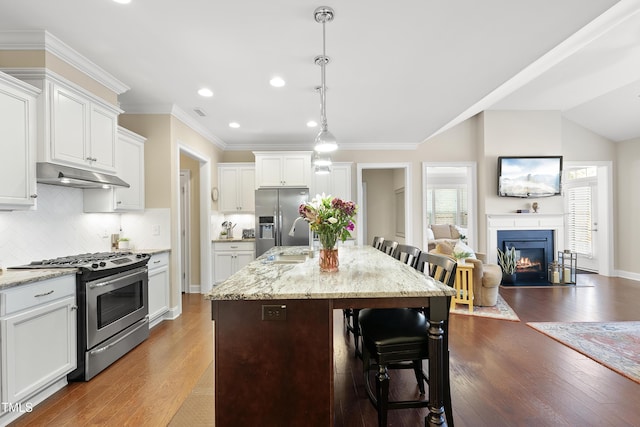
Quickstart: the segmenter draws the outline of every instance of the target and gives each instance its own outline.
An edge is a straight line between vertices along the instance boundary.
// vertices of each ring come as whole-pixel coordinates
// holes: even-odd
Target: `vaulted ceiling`
[[[336,0],[324,3],[289,0],[258,1],[162,0],[134,0],[126,6],[110,0],[0,0],[0,50],[18,47],[3,45],[2,30],[46,30],[131,88],[118,97],[124,112],[180,112],[197,130],[225,149],[310,149],[318,129],[305,126],[309,120],[320,121],[320,98],[315,88],[321,83],[320,68],[313,60],[322,52],[322,25],[313,20],[316,7],[326,5],[335,9],[335,19],[326,25],[326,54],[332,59],[326,68],[328,125],[342,149],[409,148],[485,109],[558,110],[567,118],[615,142],[640,136],[640,0],[450,0],[408,0],[400,2],[349,0]],[[268,80],[277,75],[286,81],[285,87],[271,87]],[[213,90],[213,96],[205,99],[196,93],[201,86]],[[229,122],[238,122],[240,128],[229,128]]]

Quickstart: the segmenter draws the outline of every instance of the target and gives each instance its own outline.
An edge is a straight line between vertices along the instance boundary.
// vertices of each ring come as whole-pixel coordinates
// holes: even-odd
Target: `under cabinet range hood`
[[[37,162],[36,168],[37,183],[66,186],[68,187],[88,189],[93,188],[130,187],[130,185],[116,176],[107,174],[80,169],[51,163],[41,162]]]

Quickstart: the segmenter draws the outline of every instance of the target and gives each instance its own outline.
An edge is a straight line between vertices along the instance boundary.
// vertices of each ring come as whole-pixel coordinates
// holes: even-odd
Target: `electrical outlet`
[[[152,235],[156,236],[160,235],[160,226],[158,225],[153,225],[152,228]]]
[[[286,320],[286,305],[262,305],[262,320],[267,321],[282,321]]]

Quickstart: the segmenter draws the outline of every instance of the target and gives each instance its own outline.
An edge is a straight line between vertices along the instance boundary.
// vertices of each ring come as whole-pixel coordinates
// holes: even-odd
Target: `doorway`
[[[422,223],[423,229],[423,247],[428,247],[429,238],[427,233],[428,225],[433,224],[443,224],[448,223],[457,226],[467,245],[477,250],[477,241],[478,231],[476,207],[477,197],[476,163],[472,162],[448,163],[432,163],[424,162],[423,167],[423,219]]]
[[[183,168],[180,172],[180,214],[181,258],[181,293],[190,293],[191,261],[191,238],[190,240],[191,232],[190,222],[191,212],[190,206],[191,204],[191,188],[190,184],[191,176],[191,171]]]
[[[356,221],[357,245],[371,244],[373,235],[381,235],[387,239],[396,240],[409,245],[413,244],[413,225],[412,180],[412,171],[410,163],[362,163],[357,165],[357,197],[358,209]]]
[[[577,264],[579,269],[610,276],[611,271],[612,247],[609,237],[612,232],[611,217],[612,195],[610,162],[566,162],[563,174],[563,196],[565,216],[565,243],[569,250],[576,253],[578,257]]]

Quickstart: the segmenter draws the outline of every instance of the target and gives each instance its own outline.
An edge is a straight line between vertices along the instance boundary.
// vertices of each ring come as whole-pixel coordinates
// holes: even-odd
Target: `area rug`
[[[214,406],[213,383],[213,364],[210,364],[168,425],[170,427],[201,427],[214,425]]]
[[[640,384],[640,321],[626,321],[624,322],[575,322],[571,323],[555,322],[531,322],[527,325],[594,360],[599,363]]]
[[[499,293],[496,305],[491,307],[482,307],[474,306],[473,311],[470,313],[467,305],[457,304],[450,312],[454,314],[468,315],[514,321],[520,321],[519,317],[500,295]]]

